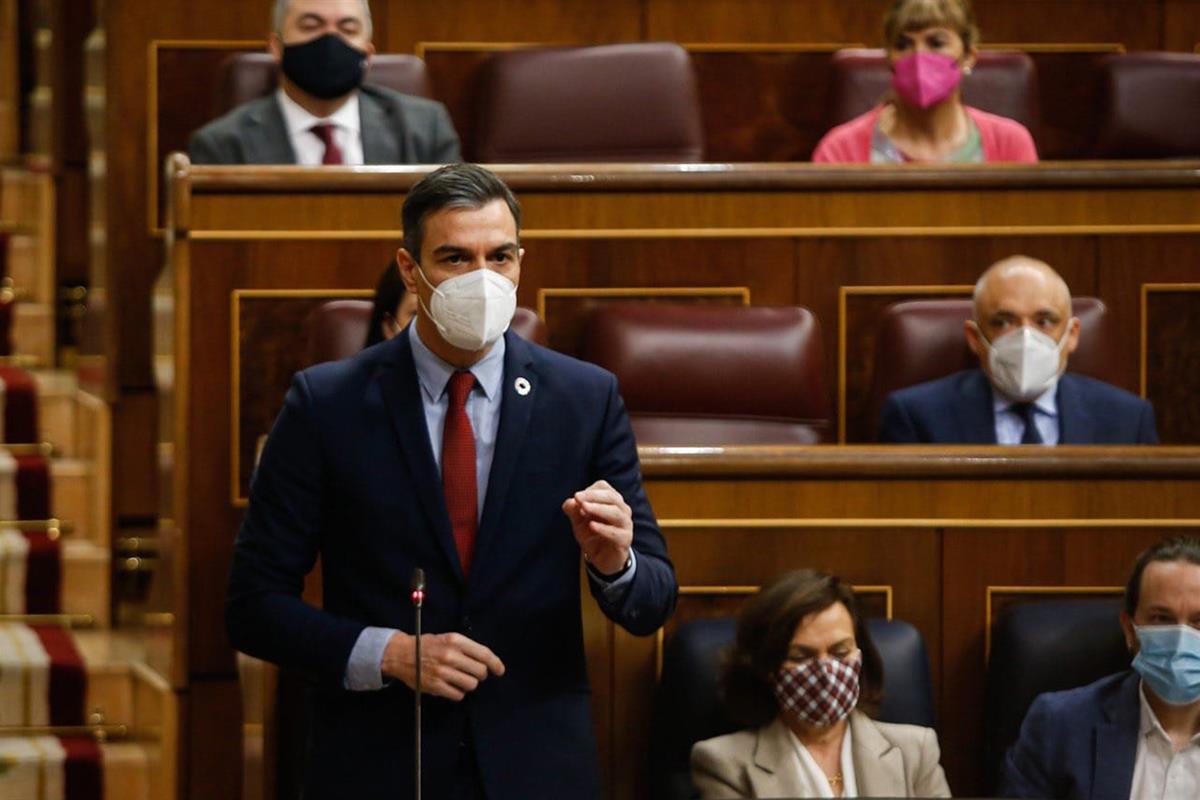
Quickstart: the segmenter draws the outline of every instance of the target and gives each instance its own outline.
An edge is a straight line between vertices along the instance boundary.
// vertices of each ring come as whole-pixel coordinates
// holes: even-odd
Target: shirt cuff
[[[632,582],[637,566],[636,552],[631,548],[629,552],[629,566],[615,578],[610,580],[597,571],[590,562],[585,562],[585,567],[591,580],[598,584],[607,601],[614,601],[619,599],[628,585]]]
[[[374,627],[366,627],[360,634],[349,656],[343,681],[344,688],[353,691],[376,691],[382,689],[384,685],[381,668],[383,655],[391,636],[397,632],[393,629]]]

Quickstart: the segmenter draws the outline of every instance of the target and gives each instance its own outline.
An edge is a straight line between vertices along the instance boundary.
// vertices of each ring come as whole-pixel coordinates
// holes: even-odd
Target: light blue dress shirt
[[[477,381],[466,401],[466,410],[476,438],[477,518],[481,518],[498,432],[503,393],[505,341],[501,336],[484,357],[470,368]],[[402,335],[408,335],[420,387],[427,428],[435,463],[440,476],[444,426],[449,404],[447,384],[458,368],[446,362],[432,352],[421,339],[414,321]],[[346,689],[357,691],[377,690],[383,687],[381,663],[388,642],[396,629],[367,626],[356,641],[347,663],[343,684]],[[588,564],[588,573],[610,598],[620,594],[632,580],[636,567],[636,558],[630,549],[631,567],[613,581],[606,581]]]
[[[1012,410],[1013,402],[992,388],[994,409],[996,440],[1000,445],[1019,445],[1025,430],[1025,424],[1020,414]],[[1044,445],[1056,445],[1060,437],[1060,428],[1056,399],[1057,381],[1033,401],[1033,418]]]

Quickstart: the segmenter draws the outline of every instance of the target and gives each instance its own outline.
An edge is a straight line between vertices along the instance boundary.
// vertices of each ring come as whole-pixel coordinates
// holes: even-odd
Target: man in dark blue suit
[[[1121,620],[1128,646],[1135,655],[1132,670],[1109,676],[1082,688],[1040,695],[1028,710],[1018,740],[1007,754],[1001,788],[1002,797],[1120,800],[1151,798],[1158,800],[1194,800],[1200,792],[1200,539],[1181,537],[1160,542],[1139,556],[1128,584]]]
[[[411,189],[403,207],[404,245],[396,259],[408,290],[419,298],[417,317],[404,332],[347,360],[316,366],[297,374],[263,452],[235,553],[227,601],[227,628],[236,649],[312,675],[315,698],[305,798],[407,797],[413,786],[414,615],[408,586],[414,568],[424,568],[427,584],[422,652],[424,790],[430,798],[595,798],[600,791],[581,627],[580,555],[585,561],[590,591],[606,615],[634,634],[650,635],[673,611],[677,590],[674,572],[641,482],[634,437],[612,374],[524,341],[508,331],[520,275],[519,208],[508,188],[487,169],[459,164],[437,170]],[[315,609],[300,600],[301,581],[321,555],[325,607]]]
[[[980,358],[981,369],[968,370],[891,393],[883,405],[879,440],[894,443],[993,444],[1156,444],[1157,438],[1152,407],[1147,401],[1116,387],[1085,376],[1065,372],[1068,358],[1078,345],[1080,324],[1071,314],[1070,292],[1064,280],[1046,263],[1018,255],[992,265],[976,284],[974,318],[964,323],[968,346]]]

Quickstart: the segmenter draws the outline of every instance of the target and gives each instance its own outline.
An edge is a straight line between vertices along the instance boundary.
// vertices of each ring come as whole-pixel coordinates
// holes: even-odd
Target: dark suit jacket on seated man
[[[1027,712],[1018,740],[1007,754],[1000,794],[1005,797],[1054,798],[1065,800],[1193,800],[1200,795],[1200,629],[1200,540],[1183,537],[1156,544],[1140,556],[1128,586],[1121,621],[1130,650],[1136,654],[1132,670],[1104,678],[1086,687],[1040,695]]]
[[[1157,440],[1152,405],[1133,394],[1089,377],[1065,372],[1068,358],[1079,343],[1079,320],[1071,317],[1070,292],[1061,277],[1045,263],[1017,255],[991,266],[976,284],[974,318],[964,325],[967,342],[982,366],[894,392],[886,399],[881,418],[879,439],[893,443],[982,444],[1156,444]]]
[[[519,276],[519,210],[503,182],[482,168],[456,164],[434,172],[409,192],[404,209],[405,246],[397,257],[408,291],[419,296],[418,316],[404,332],[345,361],[322,364],[297,375],[263,452],[235,552],[227,603],[228,632],[238,650],[310,673],[317,682],[306,798],[407,797],[413,786],[414,614],[407,589],[413,568],[423,567],[427,581],[422,651],[424,702],[424,787],[428,798],[595,798],[600,790],[582,637],[579,562],[583,554],[591,592],[605,615],[636,635],[656,631],[673,610],[677,589],[672,565],[644,491],[632,430],[612,374],[503,332],[512,316]],[[319,553],[323,565],[324,609],[310,607],[300,599],[301,581]]]
[[[275,0],[274,31],[267,46],[280,66],[280,87],[274,94],[243,104],[192,134],[188,154],[195,164],[267,164],[332,165],[448,163],[460,160],[459,140],[445,106],[435,101],[403,94],[381,86],[361,85],[372,53],[370,11],[366,0]]]

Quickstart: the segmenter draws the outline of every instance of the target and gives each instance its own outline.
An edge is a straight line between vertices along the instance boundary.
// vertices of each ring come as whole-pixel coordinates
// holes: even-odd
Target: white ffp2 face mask
[[[1061,352],[1067,341],[1070,330],[1069,324],[1058,343],[1049,336],[1028,326],[1024,326],[989,343],[980,330],[980,338],[987,350],[991,377],[997,388],[1010,399],[1022,402],[1032,401],[1050,388],[1062,373]]]
[[[444,340],[455,347],[470,351],[479,351],[493,343],[507,330],[515,312],[517,286],[511,280],[491,269],[483,268],[450,278],[435,287],[427,279],[421,267],[417,264],[417,272],[432,292],[430,307],[426,312]]]

